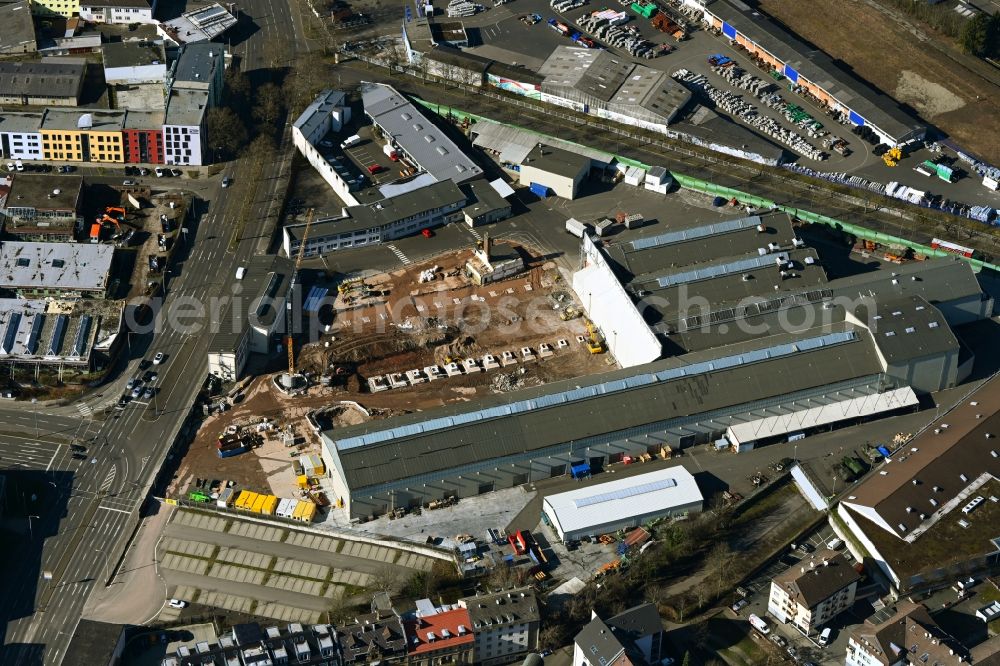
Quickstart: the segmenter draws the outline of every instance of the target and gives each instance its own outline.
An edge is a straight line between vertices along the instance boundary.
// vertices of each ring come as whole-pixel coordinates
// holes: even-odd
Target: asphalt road
[[[133,511],[140,505],[204,382],[206,350],[211,336],[203,332],[187,332],[169,324],[161,311],[158,329],[151,333],[129,335],[127,369],[81,404],[60,408],[9,402],[0,402],[0,468],[41,474],[47,494],[25,509],[37,516],[28,522],[27,545],[40,551],[39,557],[16,557],[4,575],[9,582],[0,588],[3,640],[0,663],[11,666],[61,663],[90,592],[109,578],[135,523]],[[267,179],[251,188],[221,188],[221,175],[240,176],[251,172],[249,157],[228,166],[223,173],[211,179],[149,181],[152,186],[190,186],[199,199],[186,250],[168,280],[166,306],[185,298],[203,302],[226,291],[236,267],[258,251],[266,213],[277,199],[278,179]],[[249,0],[242,4],[243,19],[255,25],[246,40],[234,45],[244,71],[286,64],[304,38],[295,7],[280,0]],[[158,369],[158,393],[147,403],[135,403],[104,418],[102,408],[118,399],[128,378],[138,374],[138,362],[162,351],[168,358]],[[233,252],[229,250],[232,226],[246,195],[254,197],[247,226]],[[74,460],[68,447],[74,443],[87,446],[87,459]],[[42,580],[42,572],[52,572],[52,580]],[[92,176],[117,181],[117,175]]]

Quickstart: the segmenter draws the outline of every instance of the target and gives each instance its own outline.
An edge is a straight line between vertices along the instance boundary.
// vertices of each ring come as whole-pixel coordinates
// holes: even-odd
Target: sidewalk
[[[91,620],[121,624],[144,624],[153,619],[162,608],[166,598],[167,586],[157,573],[156,545],[174,510],[172,506],[154,503],[158,508],[157,513],[142,520],[137,534],[116,577],[109,587],[95,589],[83,611],[83,617]]]

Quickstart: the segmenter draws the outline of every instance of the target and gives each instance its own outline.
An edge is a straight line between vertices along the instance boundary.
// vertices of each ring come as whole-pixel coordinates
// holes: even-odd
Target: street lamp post
[[[38,400],[34,396],[31,400],[33,407],[32,409],[35,428],[35,439],[38,440],[40,436],[39,431],[38,421],[37,414],[37,407],[36,407]]]
[[[28,515],[29,534],[29,538],[33,543],[33,532],[32,519],[40,519],[40,516],[36,515]]]

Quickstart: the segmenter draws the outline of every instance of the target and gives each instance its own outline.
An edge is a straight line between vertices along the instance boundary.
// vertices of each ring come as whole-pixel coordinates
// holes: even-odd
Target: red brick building
[[[164,158],[162,126],[163,122],[163,113],[154,111],[131,111],[127,112],[123,130],[123,144],[125,163],[134,163],[163,164]]]

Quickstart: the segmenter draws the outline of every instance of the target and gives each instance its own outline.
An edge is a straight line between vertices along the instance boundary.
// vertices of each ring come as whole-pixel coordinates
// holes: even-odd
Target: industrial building
[[[121,85],[125,86],[147,83],[157,83],[162,85],[165,80],[167,72],[167,62],[162,42],[113,42],[103,46],[102,52],[105,81],[110,86]]]
[[[328,134],[340,132],[344,126],[351,118],[351,108],[346,102],[345,92],[327,89],[321,92],[292,125],[293,144],[340,199],[349,206],[357,205],[361,203],[353,196],[351,186],[339,173],[334,163],[327,159],[325,155],[328,151],[320,150],[319,144]]]
[[[520,184],[531,187],[533,192],[545,197],[550,193],[565,199],[571,200],[576,198],[583,183],[589,174],[591,166],[590,159],[580,154],[547,145],[539,144],[521,160],[519,175]]]
[[[461,183],[481,176],[483,172],[461,149],[418,108],[390,86],[366,82],[362,84],[362,100],[365,112],[379,130],[401,153],[438,182],[445,180]]]
[[[111,245],[100,244],[19,242],[7,241],[0,244],[0,290],[12,292],[21,298],[44,297],[70,298],[89,297],[102,298],[106,295],[115,247]]]
[[[110,361],[114,349],[120,343],[125,303],[121,301],[110,301],[90,299],[62,300],[38,299],[14,299],[0,298],[0,362],[19,365],[91,368]]]
[[[837,508],[837,516],[848,529],[845,540],[852,552],[876,563],[890,582],[893,593],[900,596],[945,587],[964,577],[993,575],[1000,571],[1000,547],[995,543],[996,527],[1000,522],[1000,506],[994,498],[1000,497],[1000,448],[995,437],[1000,430],[1000,379],[994,377],[947,413],[934,420],[920,435],[886,456],[881,468],[852,490]]]
[[[844,322],[833,326],[796,333],[777,334],[590,377],[563,381],[485,398],[471,404],[459,404],[323,432],[323,454],[335,491],[353,518],[382,514],[393,506],[412,506],[451,496],[466,497],[567,473],[569,466],[584,463],[595,469],[628,457],[659,452],[663,445],[682,448],[719,439],[730,425],[776,415],[790,415],[822,404],[833,404],[902,387],[901,382],[885,374],[869,330]],[[857,419],[849,418],[827,427],[857,423]]]
[[[493,181],[478,180],[463,184],[462,188],[468,195],[469,204],[463,209],[464,220],[471,228],[489,224],[509,218],[513,213],[513,208],[508,198],[514,195],[514,190],[501,179]]]
[[[0,62],[0,105],[21,106],[78,106],[87,65],[81,60],[77,62]]]
[[[812,554],[772,579],[768,599],[767,611],[779,622],[790,625],[805,636],[815,634],[835,617],[853,605],[861,576],[843,555],[827,548]]]
[[[659,518],[687,515],[702,512],[704,498],[693,475],[681,465],[653,472],[593,485],[545,497],[543,501],[542,513],[561,541],[566,542],[632,528]]]
[[[540,100],[624,124],[640,127],[662,133],[692,97],[691,92],[664,72],[634,62],[629,58],[622,58],[608,50],[559,45],[540,68],[538,74],[543,77]]]
[[[305,256],[314,256],[345,248],[360,247],[389,241],[416,233],[423,229],[463,219],[463,209],[467,202],[466,196],[453,181],[444,180],[367,205],[347,206],[340,217],[318,220],[312,224],[306,243]],[[296,256],[306,224],[296,224],[283,227],[283,251],[288,257]]]
[[[239,289],[221,312],[218,321],[213,323],[212,337],[208,351],[208,373],[227,381],[235,381],[241,377],[251,353],[269,355],[280,343],[280,337],[286,330],[286,304],[292,296],[293,263],[286,258],[272,255],[259,255],[250,259],[242,278],[238,280]]]
[[[80,210],[83,188],[83,176],[65,175],[58,176],[17,173],[0,182],[0,229],[22,241],[72,241],[75,233],[83,228]]]
[[[907,115],[894,100],[870,88],[840,68],[830,56],[806,44],[765,15],[738,0],[683,0],[684,4],[703,13],[704,21],[722,34],[724,38],[746,48],[750,54],[759,58],[778,73],[807,92],[822,105],[841,114],[855,125],[865,125],[874,131],[884,144],[897,145],[922,139],[926,133],[926,126],[918,120]]]
[[[719,222],[687,226],[679,219],[668,232],[658,232],[651,226],[648,234],[629,242],[601,245],[588,236],[582,240],[583,267],[574,274],[573,286],[590,318],[599,328],[619,363],[629,367],[672,355],[698,351],[755,338],[772,331],[793,331],[811,328],[819,322],[834,323],[851,318],[883,333],[878,336],[883,363],[892,374],[893,352],[901,348],[908,359],[911,350],[926,348],[930,356],[950,367],[926,368],[905,380],[916,389],[925,391],[958,383],[971,371],[971,353],[963,352],[947,327],[990,317],[994,303],[981,289],[970,265],[955,258],[905,263],[890,270],[870,271],[829,281],[820,256],[799,238],[785,213],[761,213]],[[905,309],[905,315],[877,318],[888,308],[890,313]],[[893,330],[893,322],[923,322]],[[937,354],[944,346],[952,350],[942,358]],[[926,302],[904,302],[913,296]]]
[[[0,55],[10,55],[34,53],[37,49],[34,25],[32,17],[30,0],[21,0],[0,6]]]

